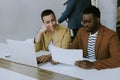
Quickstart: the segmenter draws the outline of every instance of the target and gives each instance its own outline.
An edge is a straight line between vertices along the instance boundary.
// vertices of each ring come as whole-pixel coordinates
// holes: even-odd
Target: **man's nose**
[[[50,26],[53,26],[53,24],[54,23],[50,22]]]
[[[87,21],[85,24],[84,22],[84,26],[88,26],[88,25]]]

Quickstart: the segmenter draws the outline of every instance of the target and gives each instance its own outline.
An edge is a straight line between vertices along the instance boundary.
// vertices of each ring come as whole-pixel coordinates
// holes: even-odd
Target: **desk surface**
[[[68,76],[57,73],[42,69],[38,68],[25,65],[12,62],[7,60],[1,59],[0,60],[0,67],[10,70],[23,74],[37,79],[44,80],[62,80],[60,79],[65,80],[82,80],[80,79],[79,79]]]
[[[120,80],[120,67],[111,69],[97,70],[96,69],[86,70],[78,67],[67,65],[62,64],[54,65],[53,65],[49,63],[43,65],[38,68],[33,67],[20,64],[11,62],[12,61],[3,60],[5,59],[0,59],[0,67],[6,69],[19,73],[20,73],[29,77],[30,77],[40,80],[82,80],[80,79],[84,80],[102,80],[100,79],[105,80]],[[70,77],[71,76],[73,77]],[[99,76],[99,79],[98,78]]]

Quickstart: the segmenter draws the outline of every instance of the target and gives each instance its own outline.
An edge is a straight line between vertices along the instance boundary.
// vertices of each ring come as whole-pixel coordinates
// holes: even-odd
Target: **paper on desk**
[[[52,58],[53,60],[61,63],[72,65],[74,65],[75,61],[82,60],[83,60],[83,50],[77,49],[65,49],[56,47],[51,43],[50,42],[48,49],[49,47],[50,54],[51,52]]]
[[[0,58],[8,59],[6,58],[10,56],[10,55],[8,51],[8,48],[6,43],[0,43]]]

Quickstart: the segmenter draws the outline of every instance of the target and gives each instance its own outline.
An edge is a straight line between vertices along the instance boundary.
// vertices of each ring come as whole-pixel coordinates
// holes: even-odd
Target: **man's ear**
[[[97,18],[97,23],[100,24],[100,18]]]

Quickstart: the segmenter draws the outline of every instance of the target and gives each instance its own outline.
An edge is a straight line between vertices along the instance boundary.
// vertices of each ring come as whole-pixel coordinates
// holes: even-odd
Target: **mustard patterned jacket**
[[[70,31],[67,27],[60,25],[59,24],[56,28],[55,32],[56,33],[52,34],[48,31],[43,32],[41,36],[40,43],[34,43],[34,47],[36,52],[41,51],[39,50],[43,50],[47,51],[48,50],[48,46],[51,41],[52,41],[55,46],[62,48],[67,48],[69,45],[71,41],[71,35]]]

